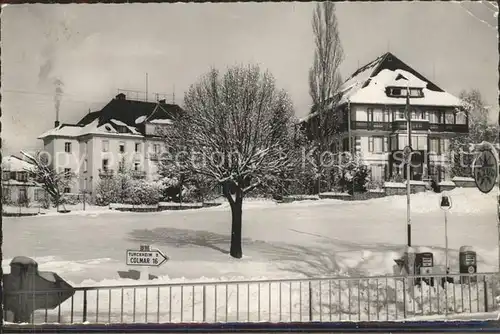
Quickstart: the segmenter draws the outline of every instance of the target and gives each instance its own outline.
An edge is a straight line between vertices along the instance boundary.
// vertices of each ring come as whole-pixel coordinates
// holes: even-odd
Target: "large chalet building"
[[[131,171],[132,177],[153,180],[157,177],[157,164],[159,156],[165,148],[162,132],[172,124],[172,119],[175,114],[181,112],[181,108],[175,104],[167,104],[165,100],[149,101],[128,98],[126,94],[120,93],[99,111],[88,113],[77,124],[60,124],[56,120],[55,127],[38,137],[43,141],[45,151],[51,156],[52,164],[57,171],[73,175],[73,182],[65,189],[65,193],[79,193],[84,192],[93,194],[100,180],[113,176],[121,169],[127,169]]]
[[[362,156],[364,161],[371,166],[372,179],[376,181],[387,181],[398,174],[406,179],[406,168],[401,164],[400,153],[408,144],[406,109],[407,91],[410,95],[412,149],[421,153],[420,158],[412,159],[411,180],[432,179],[438,182],[450,179],[449,171],[446,167],[448,159],[446,154],[449,150],[450,138],[468,133],[468,116],[459,110],[461,103],[458,98],[448,93],[427,79],[415,70],[390,53],[387,53],[360,68],[347,79],[341,89],[341,98],[335,110],[328,111],[337,113],[340,120],[340,129],[333,150],[355,153]],[[312,113],[301,121],[311,139],[314,135],[316,113]]]

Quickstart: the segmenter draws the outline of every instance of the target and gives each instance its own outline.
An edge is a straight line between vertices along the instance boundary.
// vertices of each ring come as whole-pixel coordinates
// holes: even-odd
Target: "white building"
[[[412,149],[421,153],[412,164],[410,179],[421,179],[432,178],[437,181],[446,180],[450,177],[447,167],[450,138],[468,133],[468,116],[460,111],[461,101],[432,82],[389,52],[367,64],[360,68],[345,81],[341,89],[342,97],[336,109],[331,111],[338,113],[340,124],[338,140],[333,150],[355,153],[363,156],[365,162],[370,165],[372,178],[377,181],[388,180],[396,174],[406,176],[406,168],[401,164],[402,158],[401,151],[408,145],[405,113],[407,92],[409,90],[412,125]],[[310,138],[314,138],[317,125],[316,114],[312,112],[303,122]]]
[[[2,169],[2,200],[4,204],[27,205],[30,203],[43,201],[45,196],[45,192],[40,184],[33,180],[33,173],[35,166],[28,162],[18,157],[11,155],[12,156],[3,157],[1,165]]]
[[[161,134],[172,124],[172,117],[183,110],[177,105],[165,103],[165,99],[155,102],[140,101],[128,99],[125,94],[120,93],[101,110],[87,114],[77,124],[61,124],[55,123],[56,127],[42,134],[39,139],[43,140],[45,153],[51,160],[51,164],[59,173],[64,171],[74,173],[76,181],[64,191],[75,194],[84,191],[93,194],[100,179],[114,175],[121,168],[131,169],[134,177],[154,180],[157,176],[157,159],[165,147]]]

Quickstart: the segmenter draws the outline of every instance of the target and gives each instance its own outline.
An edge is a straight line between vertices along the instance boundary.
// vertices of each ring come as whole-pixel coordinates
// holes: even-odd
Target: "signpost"
[[[145,266],[147,267],[154,266],[158,267],[170,259],[160,251],[156,249],[152,250],[149,245],[142,245],[139,250],[126,250],[126,264],[133,266]]]
[[[440,208],[444,211],[445,231],[445,272],[448,273],[448,243],[447,224],[447,212],[451,209],[452,205],[451,197],[446,193],[443,193],[440,200]]]
[[[479,156],[474,161],[472,167],[472,172],[477,188],[484,193],[489,193],[495,186],[497,180],[498,183],[497,206],[497,219],[498,241],[498,249],[499,273],[500,271],[500,187],[499,164],[500,160],[498,156],[497,150],[491,143],[483,141],[481,144],[470,144],[471,151],[479,151]]]

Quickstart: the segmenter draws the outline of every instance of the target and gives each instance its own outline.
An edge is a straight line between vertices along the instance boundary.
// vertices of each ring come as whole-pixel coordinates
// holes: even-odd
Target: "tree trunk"
[[[240,259],[243,255],[242,250],[242,203],[243,197],[240,190],[237,190],[236,197],[235,201],[231,203],[232,220],[231,231],[231,236],[230,255],[234,258]]]

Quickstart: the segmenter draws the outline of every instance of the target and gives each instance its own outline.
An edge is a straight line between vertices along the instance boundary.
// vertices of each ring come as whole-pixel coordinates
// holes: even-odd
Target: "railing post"
[[[486,275],[483,276],[484,292],[484,311],[487,312],[488,312],[488,286],[486,278]]]
[[[309,300],[309,321],[311,321],[313,320],[312,303],[313,299],[312,298],[312,286],[311,281],[308,282]]]
[[[87,292],[86,288],[83,292],[83,322],[86,322],[87,320]]]
[[[203,322],[206,322],[206,287],[207,286],[203,285],[202,300],[203,318]]]
[[[407,316],[406,311],[406,277],[403,277],[403,314],[405,320]]]

